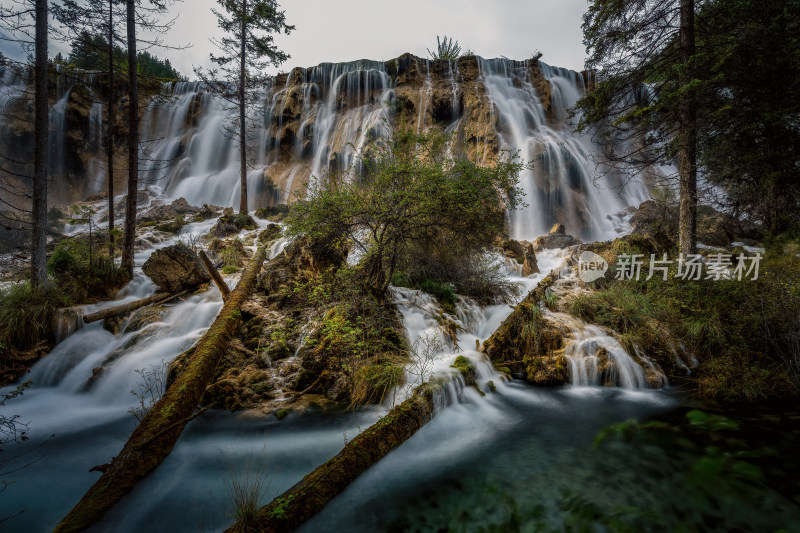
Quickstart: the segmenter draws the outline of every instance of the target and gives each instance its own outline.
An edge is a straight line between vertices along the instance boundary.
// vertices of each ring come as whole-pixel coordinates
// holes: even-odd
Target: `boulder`
[[[582,244],[581,240],[573,236],[566,233],[566,229],[564,225],[559,223],[556,223],[547,235],[541,236],[535,239],[534,244],[534,251],[539,252],[545,249],[551,249],[566,248],[573,245]]]
[[[270,224],[267,228],[260,232],[258,236],[258,241],[263,244],[271,241],[277,238],[281,235],[282,231],[281,227],[276,224]]]
[[[187,201],[183,198],[179,198],[168,205],[162,205],[153,207],[139,217],[139,222],[148,222],[173,219],[179,215],[194,214],[200,212],[200,208],[189,205]]]
[[[519,263],[523,263],[525,258],[525,249],[523,245],[518,241],[511,239],[503,241],[502,246],[501,246],[506,256],[515,259]]]
[[[196,214],[196,220],[205,220],[210,219],[216,217],[219,209],[214,206],[210,206],[207,204],[203,204]]]
[[[210,276],[203,266],[197,254],[184,244],[177,244],[155,251],[143,266],[143,270],[162,291],[173,292],[184,289],[194,288],[211,280]]]
[[[522,275],[526,277],[540,272],[537,259],[534,250],[534,246],[531,244],[527,244],[525,247],[524,261],[523,264]]]

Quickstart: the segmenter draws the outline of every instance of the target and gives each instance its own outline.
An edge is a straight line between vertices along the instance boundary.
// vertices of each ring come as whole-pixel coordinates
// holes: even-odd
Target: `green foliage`
[[[695,58],[700,100],[700,158],[710,181],[724,188],[728,207],[762,221],[773,234],[792,228],[800,229],[800,170],[799,161],[800,131],[797,126],[800,108],[800,20],[795,14],[800,10],[799,0],[774,0],[766,3],[735,0],[716,0],[705,5],[698,15],[698,52]]]
[[[504,207],[515,209],[523,192],[516,186],[521,165],[516,157],[498,160],[494,167],[480,167],[467,159],[448,156],[451,136],[441,133],[418,134],[408,130],[399,130],[391,138],[375,140],[363,153],[364,165],[360,172],[353,168],[344,175],[330,175],[323,184],[321,179],[310,186],[309,200],[293,204],[286,220],[289,235],[304,234],[313,240],[335,244],[348,239],[366,253],[361,266],[374,292],[382,298],[398,265],[421,256],[410,247],[439,248],[445,243],[468,254],[460,261],[468,261],[488,247],[493,239],[504,228]],[[437,276],[418,276],[419,282],[427,278],[449,281]]]
[[[182,215],[178,214],[172,221],[154,225],[156,229],[169,233],[178,233],[187,223]]]
[[[0,291],[0,344],[6,348],[0,348],[0,353],[11,347],[21,350],[29,349],[41,340],[52,339],[54,314],[56,309],[68,304],[69,300],[62,292],[55,288],[33,288],[29,282],[22,282]]]
[[[99,33],[94,33],[87,31],[83,31],[71,42],[71,50],[66,62],[71,66],[79,69],[93,71],[106,71],[108,67],[108,42],[107,37]],[[161,59],[154,56],[145,50],[137,53],[137,66],[139,74],[146,77],[178,81],[186,79],[171,66],[169,59]],[[127,51],[118,45],[114,45],[114,61],[118,68],[127,70]]]
[[[700,366],[693,378],[702,395],[729,401],[752,401],[777,396],[792,396],[800,393],[800,354],[797,331],[800,326],[800,289],[797,282],[800,277],[800,258],[780,251],[774,251],[761,260],[759,280],[714,280],[685,281],[674,277],[674,269],[665,281],[660,278],[606,282],[598,291],[580,295],[570,302],[570,312],[586,321],[608,327],[620,333],[627,348],[640,347],[670,373],[681,374],[675,367],[675,356],[682,346],[700,361]]]
[[[431,279],[413,280],[404,272],[396,272],[392,275],[391,284],[397,286],[418,289],[423,291],[435,297],[442,307],[444,311],[451,314],[455,313],[456,294],[453,286],[447,282],[442,282]]]
[[[123,268],[118,268],[113,259],[101,251],[94,254],[89,240],[78,236],[66,239],[59,243],[48,260],[48,271],[53,277],[59,289],[68,297],[68,301],[73,304],[85,303],[98,300],[112,294],[128,280]]]
[[[352,406],[379,401],[389,390],[402,381],[405,357],[405,340],[399,332],[401,327],[393,309],[381,303],[364,283],[361,275],[357,269],[345,266],[338,269],[331,269],[319,276],[304,282],[296,282],[289,300],[291,307],[319,317],[309,327],[314,333],[305,342],[305,349],[311,350],[311,357],[306,356],[303,363],[316,377],[325,371],[345,376]],[[281,350],[280,345],[289,343],[287,337],[292,326],[273,329],[271,350]]]
[[[456,61],[461,55],[461,47],[457,40],[450,38],[449,40],[446,35],[441,39],[437,35],[437,47],[435,51],[427,50],[432,60],[437,61],[435,60]]]

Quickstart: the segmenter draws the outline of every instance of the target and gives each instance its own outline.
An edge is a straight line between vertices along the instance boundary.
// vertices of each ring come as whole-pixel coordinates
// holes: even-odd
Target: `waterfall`
[[[423,132],[436,124],[457,134],[457,139],[473,136],[477,159],[488,163],[500,150],[519,154],[523,162],[533,164],[519,175],[527,207],[510,213],[510,232],[517,239],[532,239],[547,232],[554,222],[565,223],[569,232],[588,240],[614,237],[622,228],[611,216],[646,199],[647,185],[633,182],[621,190],[622,178],[612,173],[597,175],[595,159],[602,151],[589,134],[576,134],[569,110],[584,92],[585,78],[577,72],[538,63],[476,57],[447,62],[434,62],[417,58],[401,61],[382,62],[365,60],[300,68],[270,79],[251,110],[248,183],[251,209],[276,202],[285,202],[305,194],[305,184],[327,179],[328,173],[358,169],[360,150],[373,139],[388,136],[404,115],[394,106],[400,93],[411,102],[409,126]],[[169,98],[151,102],[142,123],[149,163],[144,164],[145,181],[173,198],[184,196],[191,204],[210,203],[225,206],[238,204],[239,168],[237,142],[223,134],[236,112],[208,94],[201,83],[175,83]]]
[[[589,240],[615,237],[615,227],[606,216],[646,200],[646,186],[641,183],[633,183],[621,191],[615,189],[622,184],[618,177],[605,175],[596,180],[594,157],[600,153],[590,136],[573,133],[575,122],[568,117],[568,110],[583,95],[584,83],[582,77],[573,71],[552,67],[539,62],[543,78],[533,87],[529,63],[503,59],[481,60],[479,62],[484,85],[495,116],[496,130],[503,146],[512,153],[518,153],[525,163],[533,163],[533,168],[522,170],[520,184],[526,195],[527,208],[511,212],[512,235],[518,239],[530,239],[545,233],[556,221],[565,224],[569,232]],[[548,101],[551,108],[548,115],[543,92],[552,91]]]

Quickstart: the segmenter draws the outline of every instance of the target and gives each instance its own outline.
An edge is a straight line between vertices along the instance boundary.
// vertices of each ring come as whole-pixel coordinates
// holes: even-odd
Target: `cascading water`
[[[616,236],[615,227],[606,217],[630,205],[637,205],[647,198],[645,184],[633,183],[620,192],[615,188],[621,184],[610,175],[598,180],[594,179],[595,164],[591,158],[600,150],[592,143],[589,135],[573,133],[574,122],[568,119],[568,110],[583,93],[583,79],[575,72],[539,63],[545,81],[540,85],[552,91],[548,102],[555,120],[549,120],[542,94],[531,84],[529,63],[505,59],[479,60],[483,82],[495,116],[496,130],[504,148],[519,155],[525,163],[533,163],[533,167],[521,172],[520,185],[526,195],[527,208],[510,212],[512,236],[518,239],[530,239],[545,233],[556,221],[565,224],[569,231],[587,240],[595,240]]]
[[[389,135],[404,111],[395,95],[402,89],[404,95],[413,94],[411,127],[423,132],[436,124],[460,134],[489,127],[499,139],[497,149],[519,153],[522,160],[534,166],[523,171],[519,179],[528,207],[510,213],[512,237],[528,240],[545,233],[556,221],[566,224],[568,231],[587,240],[615,237],[622,229],[613,215],[648,198],[646,184],[633,183],[618,191],[621,179],[612,173],[596,177],[594,157],[602,151],[588,134],[575,134],[568,110],[585,91],[582,74],[540,63],[476,58],[474,70],[458,61],[441,63],[415,58],[417,77],[395,76],[391,62],[359,61],[297,69],[273,79],[264,88],[259,106],[252,114],[259,119],[248,142],[251,168],[247,173],[251,209],[270,203],[291,200],[306,193],[303,185],[358,165],[360,150],[372,139]],[[174,198],[183,196],[192,204],[237,205],[239,170],[237,142],[221,135],[234,112],[205,92],[201,83],[175,83],[171,98],[152,102],[142,123],[148,162],[143,165],[144,180]],[[486,162],[496,155],[488,143],[475,147],[479,159]]]

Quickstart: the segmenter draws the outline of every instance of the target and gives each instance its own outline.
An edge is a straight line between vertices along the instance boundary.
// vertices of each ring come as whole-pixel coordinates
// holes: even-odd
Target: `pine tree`
[[[584,42],[590,54],[586,68],[597,72],[593,90],[578,102],[577,109],[582,112],[579,129],[598,128],[608,144],[604,162],[612,169],[623,171],[630,179],[656,164],[678,162],[678,178],[680,194],[680,251],[685,254],[695,253],[696,245],[697,170],[697,113],[693,64],[695,56],[695,0],[667,0],[659,2],[644,0],[593,0],[583,20]]]
[[[289,33],[295,28],[286,24],[284,12],[278,10],[279,6],[274,0],[218,0],[221,10],[212,9],[225,36],[214,42],[220,51],[219,55],[211,54],[210,59],[217,67],[210,70],[195,69],[196,73],[207,85],[211,91],[239,110],[235,125],[228,134],[238,138],[240,161],[240,213],[248,213],[247,182],[247,110],[257,90],[263,87],[266,81],[265,68],[270,65],[278,66],[290,57],[277,48],[274,42],[273,34]]]

